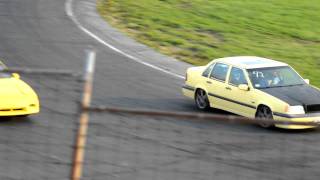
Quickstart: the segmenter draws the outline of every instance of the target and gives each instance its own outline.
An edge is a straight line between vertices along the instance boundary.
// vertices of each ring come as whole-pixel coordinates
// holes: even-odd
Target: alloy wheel
[[[201,90],[197,90],[195,99],[197,107],[198,107],[198,109],[204,110],[209,109],[210,105],[209,107],[209,101],[205,91],[200,89]]]
[[[264,120],[272,120],[273,118],[272,111],[267,107],[263,106],[259,108],[256,114],[256,118],[258,118]],[[259,122],[259,124],[261,127],[268,128],[272,127],[274,124],[271,122]]]

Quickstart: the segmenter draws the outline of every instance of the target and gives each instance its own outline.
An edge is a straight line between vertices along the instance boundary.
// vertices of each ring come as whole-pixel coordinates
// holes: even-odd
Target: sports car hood
[[[283,87],[278,87],[263,89],[258,89],[260,90],[284,101],[290,105],[309,105],[320,104],[320,91],[317,89],[311,86],[306,84],[306,85],[293,86]]]
[[[25,96],[19,87],[20,82],[21,84],[20,80],[19,80],[12,78],[3,78],[1,79],[0,80],[0,98],[1,100],[8,99],[12,99],[23,98],[21,97]]]

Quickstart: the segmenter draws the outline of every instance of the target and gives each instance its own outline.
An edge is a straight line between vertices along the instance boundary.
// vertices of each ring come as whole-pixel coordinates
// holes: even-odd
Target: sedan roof
[[[288,64],[273,60],[259,57],[251,56],[238,56],[234,57],[229,57],[217,59],[215,61],[235,66],[246,69],[251,69],[260,68],[271,67],[288,66]]]

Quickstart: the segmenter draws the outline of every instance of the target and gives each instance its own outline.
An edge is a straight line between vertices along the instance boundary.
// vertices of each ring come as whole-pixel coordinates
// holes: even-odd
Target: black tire
[[[261,119],[269,120],[273,120],[273,114],[270,108],[266,106],[262,106],[258,107],[256,114],[256,118]],[[264,128],[270,128],[274,127],[274,123],[272,122],[259,122],[258,125]]]
[[[205,91],[201,89],[198,89],[195,94],[195,103],[198,109],[201,110],[209,110],[210,108],[210,104],[208,98],[208,97]]]

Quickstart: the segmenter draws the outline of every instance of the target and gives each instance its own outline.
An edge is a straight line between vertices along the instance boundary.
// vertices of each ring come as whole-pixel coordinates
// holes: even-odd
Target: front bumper
[[[39,104],[29,104],[28,106],[24,106],[6,107],[1,107],[0,110],[0,116],[15,116],[26,115],[35,114],[40,112],[40,109]]]
[[[320,113],[317,113],[313,114],[295,115],[276,114],[274,114],[274,117],[275,121],[280,121],[293,122],[312,123],[316,123],[320,125]],[[303,125],[285,124],[275,124],[276,127],[287,129],[306,129],[315,128],[319,126],[311,125]]]

